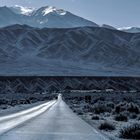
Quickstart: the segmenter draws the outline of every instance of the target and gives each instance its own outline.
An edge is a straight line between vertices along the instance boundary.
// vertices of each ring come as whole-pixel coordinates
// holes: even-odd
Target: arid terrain
[[[120,138],[129,139],[135,139],[139,137],[138,135],[138,131],[140,127],[140,97],[139,92],[133,92],[135,91],[127,92],[128,91],[120,92],[111,91],[107,90],[109,91],[94,91],[89,92],[79,91],[75,91],[70,93],[64,94],[64,98],[67,103],[73,111],[92,126],[103,133],[108,136],[112,139],[122,139]]]

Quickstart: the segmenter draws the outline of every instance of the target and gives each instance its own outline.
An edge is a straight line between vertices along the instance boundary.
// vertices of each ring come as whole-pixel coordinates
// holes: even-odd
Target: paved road
[[[59,97],[58,101],[48,110],[42,114],[35,118],[25,122],[19,126],[16,127],[5,133],[0,136],[0,140],[108,140],[104,136],[99,133],[89,125],[80,118],[73,113],[71,109],[67,106],[63,100]]]

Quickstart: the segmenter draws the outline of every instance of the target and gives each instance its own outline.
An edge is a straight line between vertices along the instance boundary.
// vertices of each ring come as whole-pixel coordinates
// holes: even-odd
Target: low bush
[[[126,127],[120,130],[120,138],[129,139],[140,139],[140,124],[133,124],[133,125]]]
[[[99,97],[95,99],[94,102],[95,103],[102,101],[105,101],[105,97]]]
[[[94,106],[93,110],[95,114],[99,114],[105,112],[104,107],[103,105],[98,105]]]
[[[76,109],[78,110],[75,110],[78,115],[83,115],[83,111],[80,109]]]
[[[74,113],[76,113],[76,110],[73,110]]]
[[[123,121],[127,122],[128,120],[127,116],[122,114],[118,114],[120,115],[116,115],[115,118],[116,121]]]
[[[137,114],[130,114],[130,118],[132,119],[136,119],[138,117]]]
[[[132,98],[133,97],[127,96],[122,99],[127,102],[132,102],[133,101]]]
[[[99,127],[100,130],[105,130],[106,131],[111,130],[109,131],[115,130],[115,126],[112,124],[108,122],[103,122],[105,123],[101,123]]]
[[[78,112],[78,115],[83,115],[83,112]]]
[[[108,107],[112,108],[112,110],[115,106],[116,105],[112,102],[109,102],[105,105]]]
[[[93,115],[91,119],[94,120],[99,120],[100,119],[99,116],[95,115],[94,116]]]
[[[132,113],[134,113],[138,114],[140,111],[139,106],[133,103],[129,103],[127,110],[128,111]]]
[[[112,108],[106,106],[106,104],[100,104],[98,103],[94,105],[93,109],[92,109],[95,114],[98,114],[106,112],[111,112],[112,110]]]
[[[118,114],[126,110],[127,102],[121,102],[115,106],[115,112]]]
[[[0,105],[7,104],[8,104],[8,100],[4,99],[0,99]]]

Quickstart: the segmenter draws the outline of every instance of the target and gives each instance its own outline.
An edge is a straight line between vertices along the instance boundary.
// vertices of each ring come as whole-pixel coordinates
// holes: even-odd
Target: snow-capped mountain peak
[[[24,24],[35,27],[42,28],[46,27],[51,28],[66,28],[83,27],[88,26],[95,27],[99,27],[100,26],[91,21],[85,19],[81,17],[75,15],[68,11],[51,6],[45,6],[38,9],[25,7],[16,5],[17,6],[11,7],[5,7],[7,8],[0,7],[0,11],[3,11],[1,12],[0,13],[0,27],[2,27],[15,24],[19,24],[23,25]],[[6,10],[3,10],[4,9]],[[6,13],[8,14],[5,14]]]
[[[27,15],[27,16],[32,14],[35,10],[35,8],[27,7],[22,6],[18,5],[16,5],[13,7],[10,8],[15,12],[19,14],[26,15]]]
[[[57,9],[56,7],[50,6],[47,6],[47,8],[46,6],[42,12],[44,17],[45,16],[50,13],[55,12],[60,15],[65,15],[66,13],[67,12],[61,9]]]

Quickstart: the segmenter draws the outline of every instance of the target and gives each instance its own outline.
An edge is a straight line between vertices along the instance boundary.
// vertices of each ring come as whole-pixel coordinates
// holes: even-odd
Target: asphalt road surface
[[[9,130],[5,132],[0,135],[0,140],[108,140],[107,138],[98,132],[88,124],[85,122],[75,114],[72,111],[65,103],[62,99],[60,94],[57,102],[48,110],[47,110],[43,113],[29,120],[24,122]]]

